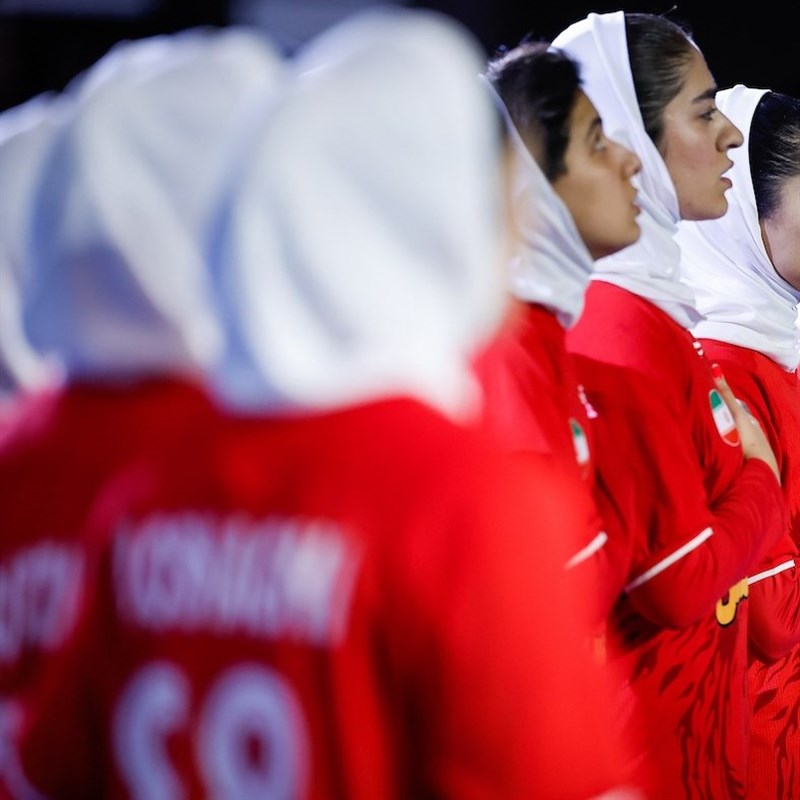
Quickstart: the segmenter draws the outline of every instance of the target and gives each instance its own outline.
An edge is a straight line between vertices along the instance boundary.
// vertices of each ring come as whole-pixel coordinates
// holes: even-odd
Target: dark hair
[[[549,181],[553,181],[566,171],[565,154],[569,140],[569,119],[581,86],[579,70],[576,62],[560,50],[551,48],[548,42],[524,40],[511,50],[502,51],[488,62],[486,76],[504,103],[513,122],[523,141]]]
[[[656,147],[660,147],[664,131],[664,109],[681,90],[695,49],[691,37],[691,31],[687,23],[670,20],[661,15],[638,13],[625,13],[626,36],[630,65],[637,99],[646,131]]]
[[[758,103],[751,122],[748,147],[751,173],[759,219],[769,218],[780,204],[780,194],[785,181],[800,174],[800,99],[782,93],[766,92]]]

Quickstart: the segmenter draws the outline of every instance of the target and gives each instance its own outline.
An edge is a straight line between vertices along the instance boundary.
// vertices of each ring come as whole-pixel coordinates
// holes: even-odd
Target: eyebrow
[[[694,98],[691,102],[696,103],[708,100],[715,100],[716,95],[718,91],[718,86],[712,86]]]
[[[584,138],[588,140],[593,134],[595,130],[600,129],[602,130],[602,121],[599,116],[595,116],[591,121],[588,127]]]

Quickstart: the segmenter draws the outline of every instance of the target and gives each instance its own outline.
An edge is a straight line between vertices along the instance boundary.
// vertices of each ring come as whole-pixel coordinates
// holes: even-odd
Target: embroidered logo
[[[732,446],[738,446],[740,443],[739,433],[732,415],[724,400],[720,394],[716,389],[712,389],[709,393],[709,400],[712,413],[716,426],[723,440],[728,444]]]

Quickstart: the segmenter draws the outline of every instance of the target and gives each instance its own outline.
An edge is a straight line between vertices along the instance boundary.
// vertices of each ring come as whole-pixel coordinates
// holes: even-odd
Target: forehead
[[[576,98],[569,116],[570,138],[570,143],[578,137],[585,136],[591,126],[599,116],[596,108],[585,93],[579,89],[576,94]]]
[[[668,105],[668,107],[678,105],[688,105],[698,99],[713,100],[713,93],[716,89],[716,83],[703,56],[694,46],[691,50],[690,58],[685,70],[683,83],[678,93]],[[708,97],[703,97],[704,93],[709,93]]]

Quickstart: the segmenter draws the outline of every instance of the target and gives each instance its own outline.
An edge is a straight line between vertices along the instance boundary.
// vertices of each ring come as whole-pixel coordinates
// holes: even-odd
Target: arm
[[[626,588],[631,601],[640,613],[657,624],[677,628],[684,628],[714,609],[717,602],[747,575],[782,532],[786,511],[779,485],[767,464],[754,458],[740,465],[721,489],[709,481],[708,457],[697,453],[697,440],[685,415],[685,404],[679,385],[655,387],[638,372],[582,360],[586,387],[596,386],[591,399],[599,414],[596,427],[599,471],[635,542],[632,568]],[[720,442],[722,456],[733,457],[724,444]]]
[[[794,531],[794,539],[787,526],[787,532],[756,567],[748,578],[749,600],[749,612],[748,631],[751,649],[763,661],[774,661],[784,656],[800,642],[800,554],[796,543],[800,538],[800,530]],[[749,411],[758,422],[769,440],[776,455],[780,472],[789,478],[789,461],[794,457],[778,427],[782,409],[773,407],[780,401],[770,398],[751,370],[733,361],[721,360],[727,380],[737,398],[745,403]],[[800,524],[800,518],[794,517],[795,528]]]

